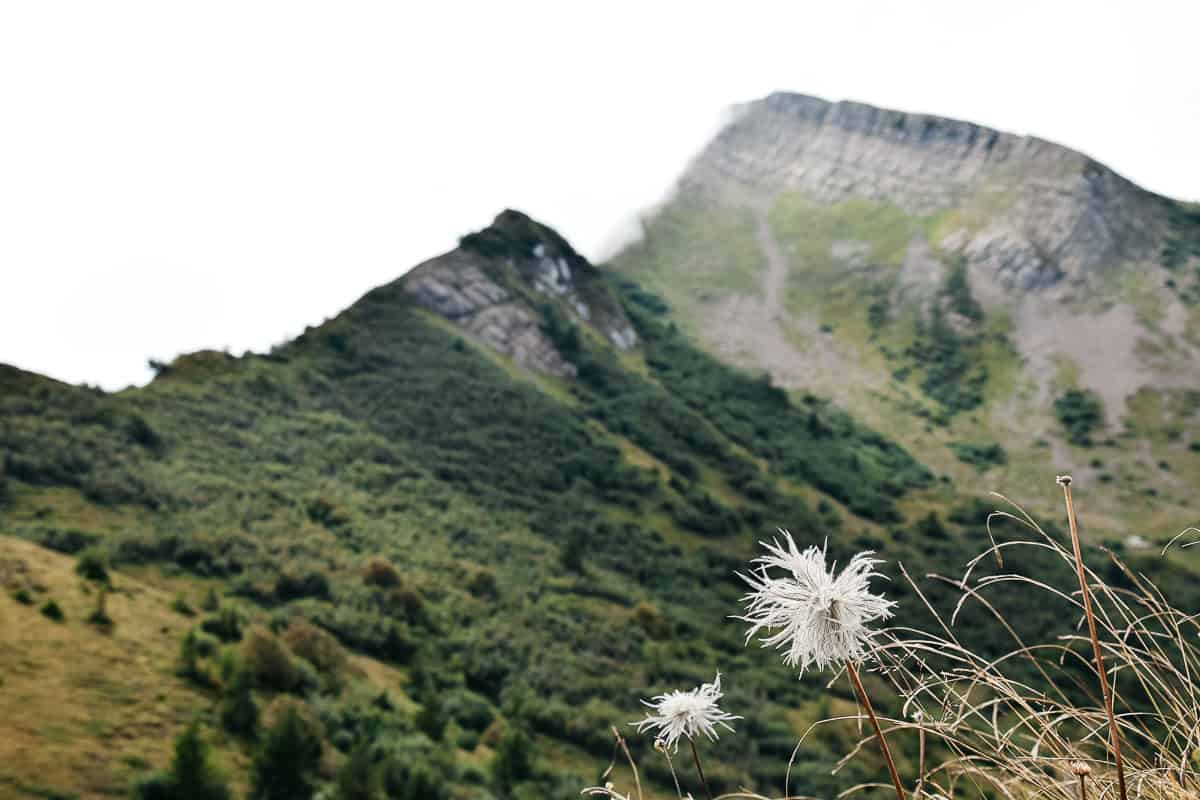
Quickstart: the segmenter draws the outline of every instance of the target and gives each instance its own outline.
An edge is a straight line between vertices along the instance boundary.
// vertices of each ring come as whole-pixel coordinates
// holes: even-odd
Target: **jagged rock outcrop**
[[[523,367],[562,377],[574,377],[577,368],[558,350],[545,328],[545,314],[562,311],[582,324],[591,326],[620,349],[632,348],[637,342],[636,332],[618,302],[611,296],[595,268],[553,230],[516,211],[505,210],[488,228],[464,237],[459,248],[419,265],[402,279],[404,288],[421,305],[455,323],[476,340],[483,342]]]
[[[809,96],[783,92],[737,107],[734,118],[693,162],[679,183],[679,195],[720,200],[744,193],[759,197],[796,190],[816,202],[830,204],[856,198],[893,205],[916,217],[957,211],[959,220],[936,245],[960,253],[1000,286],[1023,291],[1045,289],[1065,279],[1084,281],[1097,269],[1158,254],[1169,223],[1168,204],[1085,155],[1042,139],[1001,132],[968,122],[877,108],[857,102],[831,102]]]

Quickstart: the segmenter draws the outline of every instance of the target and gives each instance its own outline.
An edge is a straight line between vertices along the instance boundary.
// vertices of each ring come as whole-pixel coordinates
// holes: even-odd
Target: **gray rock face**
[[[578,369],[560,352],[544,330],[542,312],[535,306],[540,296],[578,323],[592,326],[620,349],[629,349],[637,344],[637,334],[621,307],[601,283],[593,267],[552,231],[517,212],[506,211],[486,230],[465,238],[460,248],[419,265],[401,279],[404,290],[422,306],[458,325],[466,334],[514,360],[520,366],[559,377],[574,378]]]
[[[1044,140],[997,131],[968,122],[882,109],[855,102],[831,102],[799,94],[777,93],[740,107],[737,114],[695,160],[681,180],[679,192],[720,202],[732,193],[766,196],[792,190],[827,205],[855,198],[893,205],[917,217],[960,210],[961,225],[940,246],[961,251],[983,276],[1010,290],[1037,291],[1067,279],[1085,282],[1094,270],[1157,253],[1168,225],[1166,206],[1159,199],[1081,153]]]
[[[478,257],[457,250],[419,265],[404,278],[404,288],[423,306],[455,323],[473,338],[486,344],[523,367],[562,377],[574,377],[577,368],[564,359],[541,329],[539,320],[526,306],[513,300],[509,292],[489,278],[483,270]]]

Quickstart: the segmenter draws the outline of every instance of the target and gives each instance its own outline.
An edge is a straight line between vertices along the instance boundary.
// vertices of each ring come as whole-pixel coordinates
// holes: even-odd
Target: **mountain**
[[[1094,160],[1063,146],[954,120],[778,92],[735,109],[732,119],[691,163],[668,200],[643,220],[643,237],[614,258],[611,267],[666,299],[673,319],[701,346],[732,365],[769,373],[779,386],[827,395],[877,428],[888,431],[937,473],[1034,499],[1039,489],[1030,479],[1056,469],[1106,488],[1093,529],[1161,534],[1166,526],[1192,524],[1191,490],[1200,471],[1200,209],[1147,192]]]
[[[270,353],[241,356],[199,351],[162,366],[150,385],[111,394],[0,366],[0,571],[5,640],[25,644],[0,650],[5,715],[31,714],[34,722],[1,740],[0,788],[15,796],[124,796],[136,776],[166,765],[165,746],[195,713],[235,785],[245,786],[256,744],[222,722],[247,673],[265,726],[292,697],[319,726],[326,777],[359,744],[368,742],[400,797],[422,769],[447,797],[511,796],[487,767],[519,730],[533,737],[536,766],[523,791],[557,796],[594,780],[612,750],[610,728],[640,716],[638,698],[727,669],[733,702],[758,705],[754,736],[732,741],[710,767],[715,785],[775,783],[801,724],[815,715],[816,692],[773,669],[771,655],[743,647],[741,627],[726,618],[738,609],[739,569],[762,538],[781,525],[842,555],[862,546],[891,546],[893,530],[925,507],[933,476],[901,447],[814,394],[793,398],[766,379],[732,370],[696,348],[657,314],[662,301],[588,263],[557,233],[514,211],[505,211],[493,224]],[[801,769],[825,786],[837,749],[828,742],[806,756]],[[937,523],[941,541],[894,546],[960,552],[957,525]],[[648,778],[661,790],[670,784],[661,767]]]
[[[1186,524],[1192,422],[1182,384],[1189,328],[1145,358],[1146,385],[1128,399],[1128,429],[1068,346],[1041,354],[1056,368],[1048,380],[1025,347],[1027,304],[1052,310],[1054,326],[1122,310],[1165,343],[1165,321],[1143,314],[1143,296],[1189,314],[1195,263],[1192,210],[1146,193],[1069,151],[953,123],[779,94],[750,106],[694,161],[671,200],[646,221],[645,237],[605,265],[590,264],[558,233],[514,210],[293,340],[264,354],[191,353],[161,365],[150,385],[109,394],[0,365],[0,716],[26,721],[0,735],[0,796],[107,797],[163,791],[171,741],[193,721],[236,791],[248,787],[292,711],[317,743],[284,766],[328,788],[340,771],[373,762],[391,798],[564,798],[597,781],[613,752],[612,730],[642,716],[639,699],[710,680],[719,669],[738,730],[705,751],[710,782],[717,791],[779,787],[798,739],[814,720],[854,709],[850,686],[796,675],[742,637],[739,571],[780,526],[840,561],[869,548],[888,561],[889,595],[908,613],[953,608],[958,594],[934,580],[917,596],[898,573],[954,575],[986,545],[991,486],[1022,496],[1054,536],[1053,467],[1078,460],[1089,541],[1118,548],[1183,607],[1198,598],[1187,551],[1164,558],[1126,538],[1135,531],[1157,544]],[[822,797],[878,775],[873,751],[833,771],[859,734],[851,723],[822,727],[796,755],[792,786]],[[1071,615],[1016,592],[993,600],[1025,637],[1067,632]],[[1024,205],[1055,202],[1113,233],[1088,256],[1092,235],[1057,235]],[[1022,238],[1039,253],[1053,241],[1079,255],[996,270],[994,293],[981,276]],[[670,774],[645,737],[631,736],[652,799],[674,796]],[[998,653],[982,609],[967,605],[958,618],[963,646]],[[1069,566],[1049,557],[1004,567],[1051,582],[1072,579]],[[903,768],[916,761],[916,741],[893,744]],[[1051,163],[1061,164],[1060,190],[1042,187]],[[1132,207],[1145,220],[1134,227],[1109,217]],[[1111,277],[1171,274],[1168,286]],[[992,185],[1013,193],[985,216]],[[896,709],[881,684],[871,687],[885,713]]]

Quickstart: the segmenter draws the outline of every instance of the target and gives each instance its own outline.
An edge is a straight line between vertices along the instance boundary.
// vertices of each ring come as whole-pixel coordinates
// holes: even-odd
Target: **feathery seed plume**
[[[657,741],[661,741],[664,747],[678,748],[678,739],[682,736],[693,740],[701,732],[711,740],[718,740],[717,724],[734,731],[728,722],[742,718],[727,713],[719,708],[718,702],[722,696],[720,680],[721,676],[718,672],[713,682],[704,684],[690,691],[675,690],[642,702],[653,710],[642,721],[629,723],[636,726],[639,733],[649,729],[657,729]]]
[[[763,646],[785,649],[784,663],[802,672],[814,664],[819,669],[847,662],[860,663],[870,652],[874,632],[866,626],[873,622],[890,618],[895,603],[869,591],[869,580],[880,575],[873,568],[882,562],[866,552],[854,556],[840,574],[835,574],[836,565],[826,568],[826,553],[813,545],[801,551],[788,531],[780,530],[784,541],[761,542],[768,554],[754,559],[757,569],[740,576],[753,590],[743,597],[747,615],[735,618],[751,624],[746,638],[747,644],[760,630],[769,633],[761,640]],[[771,569],[784,570],[784,577],[772,577]]]

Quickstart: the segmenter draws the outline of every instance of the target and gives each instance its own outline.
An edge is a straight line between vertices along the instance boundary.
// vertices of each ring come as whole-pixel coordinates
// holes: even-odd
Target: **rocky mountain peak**
[[[509,209],[500,213],[489,227],[462,237],[459,248],[421,264],[401,279],[405,291],[424,307],[458,325],[466,334],[511,358],[523,367],[561,377],[574,378],[576,367],[547,332],[561,317],[592,328],[618,348],[627,349],[638,343],[635,330],[596,269],[558,233],[521,212]]]
[[[956,119],[884,109],[857,102],[833,102],[801,94],[778,92],[736,108],[734,117],[691,164],[679,184],[679,194],[719,204],[737,196],[761,203],[783,192],[796,192],[817,203],[832,205],[855,199],[895,207],[915,217],[942,218],[941,238],[932,243],[945,250],[960,252],[1003,290],[1034,290],[1052,287],[1064,279],[1086,282],[1097,269],[1157,255],[1169,227],[1170,204],[1081,153],[1043,139],[1007,133]]]

